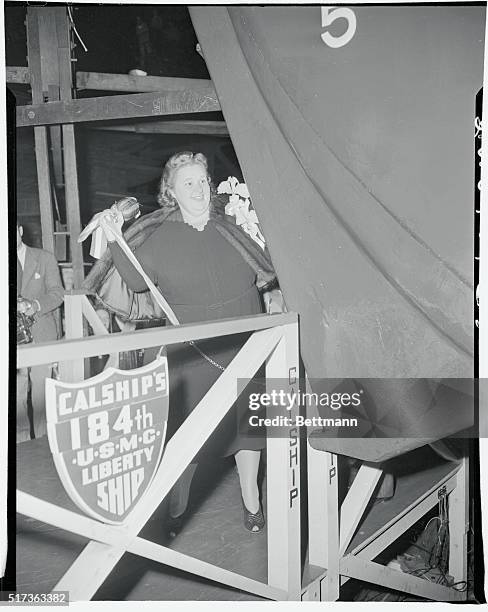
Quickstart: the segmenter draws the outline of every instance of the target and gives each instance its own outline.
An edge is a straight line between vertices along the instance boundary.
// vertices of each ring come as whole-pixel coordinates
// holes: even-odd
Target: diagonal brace
[[[262,363],[279,341],[284,331],[280,326],[258,332],[252,335],[223,373],[167,444],[161,463],[151,485],[142,496],[137,505],[127,517],[125,526],[126,532],[121,539],[110,544],[99,541],[91,541],[82,552],[56,586],[56,590],[69,590],[71,600],[86,600],[92,597],[127,550],[132,542],[199,450],[209,437],[238,397],[237,378],[252,378]]]

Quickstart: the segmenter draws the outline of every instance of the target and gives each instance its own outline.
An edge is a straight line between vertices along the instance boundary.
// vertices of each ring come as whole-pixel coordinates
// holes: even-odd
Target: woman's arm
[[[108,242],[108,244],[114,264],[122,278],[133,291],[140,292],[144,291],[148,289],[146,282],[135,268],[121,248],[116,242]],[[151,279],[157,285],[157,276],[147,263],[148,258],[143,256],[145,255],[142,247],[133,252],[146,273]]]
[[[119,273],[130,289],[137,292],[141,292],[148,289],[147,285],[145,281],[116,241],[116,236],[122,236],[121,228],[124,221],[123,216],[119,213],[114,214],[112,213],[101,217],[99,223],[105,235],[112,256],[113,262]],[[156,255],[150,252],[146,242],[135,250],[134,254],[138,260],[145,272],[156,285],[157,283],[157,276],[152,268],[151,263]]]

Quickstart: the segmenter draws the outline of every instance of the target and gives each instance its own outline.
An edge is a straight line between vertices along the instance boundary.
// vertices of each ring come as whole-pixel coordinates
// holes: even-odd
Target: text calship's
[[[68,494],[78,507],[86,513],[107,523],[122,523],[149,485],[159,464],[165,440],[168,412],[168,370],[166,357],[160,357],[146,366],[133,370],[121,370],[110,368],[95,377],[76,383],[66,383],[50,379],[46,380],[46,400],[49,442],[57,470]]]

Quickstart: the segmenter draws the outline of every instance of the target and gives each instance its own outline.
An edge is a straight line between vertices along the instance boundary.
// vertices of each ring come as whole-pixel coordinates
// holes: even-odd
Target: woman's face
[[[192,216],[198,216],[202,215],[208,210],[210,202],[210,187],[206,170],[200,163],[193,164],[184,166],[178,169],[175,176],[172,192],[182,210]]]

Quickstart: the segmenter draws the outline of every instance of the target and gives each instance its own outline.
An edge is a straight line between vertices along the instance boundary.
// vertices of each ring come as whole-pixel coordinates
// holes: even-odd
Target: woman
[[[145,271],[160,289],[182,324],[262,313],[262,301],[257,286],[270,286],[274,279],[274,273],[268,256],[223,213],[212,191],[206,158],[200,153],[183,152],[173,155],[166,164],[162,176],[158,198],[161,210],[137,221],[126,235]],[[196,347],[185,345],[168,347],[170,375],[170,416],[169,431],[174,430],[197,404],[235,355],[249,336],[242,335],[199,341]],[[231,410],[199,455],[198,460],[207,454],[234,455],[240,480],[245,527],[251,531],[260,531],[264,526],[264,517],[260,506],[257,479],[261,451],[265,439],[243,435],[238,432],[236,412]],[[114,232],[120,231],[122,216],[114,222],[107,216],[101,223],[108,242],[113,263],[128,286],[135,292],[147,291],[146,283],[114,241]],[[186,471],[173,491],[170,500],[170,513],[173,518],[181,516],[186,509],[190,484],[196,466],[195,462]],[[94,290],[107,272],[108,263],[101,261],[88,277],[87,288]]]

